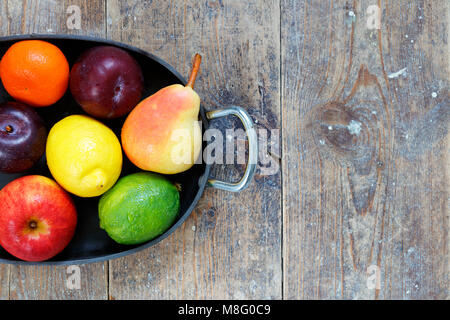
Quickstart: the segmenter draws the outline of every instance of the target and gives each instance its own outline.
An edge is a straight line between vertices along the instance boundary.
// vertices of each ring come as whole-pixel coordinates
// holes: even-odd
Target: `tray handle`
[[[247,165],[243,177],[238,182],[234,183],[221,181],[214,179],[208,179],[208,185],[214,188],[234,192],[238,192],[246,188],[251,181],[255,173],[258,159],[258,142],[256,133],[253,122],[250,116],[243,108],[236,106],[231,106],[224,109],[220,109],[207,112],[206,115],[207,119],[211,120],[230,115],[236,116],[241,120],[247,135],[248,139],[249,153]]]

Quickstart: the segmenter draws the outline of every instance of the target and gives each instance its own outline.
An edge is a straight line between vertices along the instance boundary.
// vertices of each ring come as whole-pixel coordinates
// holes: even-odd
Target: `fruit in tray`
[[[155,173],[145,172],[141,172],[126,176],[120,179],[115,186],[102,196],[99,202],[99,209],[100,227],[104,229],[112,239],[121,244],[138,244],[153,239],[168,229],[174,221],[178,213],[180,206],[180,197],[176,186],[164,177]]]
[[[136,105],[140,100],[142,96],[143,86],[143,77],[141,69],[137,62],[130,54],[123,50],[112,46],[98,46],[90,49],[83,53],[75,63],[71,70],[70,77],[70,90],[74,98],[88,114],[100,118],[116,118],[128,114]]]
[[[73,115],[65,118],[54,125],[51,129],[48,136],[46,149],[47,163],[50,170],[56,181],[66,190],[80,197],[94,197],[102,194],[112,187],[117,180],[121,172],[122,164],[122,152],[120,143],[113,131],[100,122],[90,117],[82,115]]]
[[[7,102],[0,104],[0,171],[7,173],[15,173],[24,171],[32,167],[41,157],[44,153],[47,133],[44,122],[34,109],[24,104],[15,102]]]
[[[200,152],[202,142],[200,126],[198,122],[198,118],[200,103],[200,98],[193,88],[202,57],[197,54],[194,59],[194,64],[187,85],[183,86],[179,84],[171,85],[160,90],[137,105],[128,116],[123,126],[121,135],[123,148],[130,161],[141,169],[166,174],[173,174],[185,171],[192,167]]]
[[[68,86],[69,76],[69,65],[64,55],[60,49],[54,45],[48,42],[39,40],[25,40],[17,42],[10,47],[3,56],[0,63],[0,76],[5,90],[16,100],[27,104],[34,107],[42,107],[51,105],[58,101],[64,94]]]
[[[60,252],[68,245],[74,234],[77,221],[77,215],[75,207],[69,195],[54,181],[43,176],[31,175],[14,180],[4,187],[0,192],[0,245],[11,254],[20,259],[28,261],[43,261],[51,258]]]
[[[44,122],[30,105],[36,107],[52,105],[64,95],[69,81],[69,66],[63,53],[54,45],[38,39],[16,42],[3,56],[0,66],[0,76],[5,88],[12,97],[19,101],[0,104],[0,171],[11,173],[28,170],[41,158],[45,148],[48,167],[56,182],[46,177],[34,175],[16,179],[0,190],[0,245],[14,256],[27,261],[43,261],[51,258],[63,250],[74,236],[77,219],[75,207],[67,191],[81,197],[94,197],[102,195],[99,202],[100,225],[112,239],[121,244],[138,244],[155,238],[164,233],[175,221],[180,209],[180,193],[175,185],[159,173],[174,174],[188,170],[199,156],[202,143],[201,130],[198,120],[201,99],[193,89],[202,58],[197,53],[187,86],[177,84],[166,87],[140,102],[144,85],[142,71],[135,59],[124,50],[110,46],[94,47],[84,52],[71,69],[70,88],[73,97],[86,113],[98,118],[111,119],[129,114],[123,126],[121,136],[125,153],[136,166],[147,171],[129,175],[118,180],[122,169],[122,148],[114,132],[98,120],[84,115],[71,115],[57,122],[47,134]]]

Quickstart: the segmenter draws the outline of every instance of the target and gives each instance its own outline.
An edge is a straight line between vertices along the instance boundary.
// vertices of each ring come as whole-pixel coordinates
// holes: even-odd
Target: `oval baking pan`
[[[82,198],[72,195],[78,212],[78,224],[74,237],[71,242],[60,254],[49,260],[41,262],[28,262],[17,259],[0,247],[0,263],[27,265],[64,265],[83,264],[108,260],[135,253],[151,246],[161,241],[181,226],[191,213],[202,195],[205,187],[209,186],[229,191],[236,192],[245,188],[253,178],[257,161],[257,139],[251,118],[241,107],[231,106],[227,108],[207,112],[201,105],[199,118],[202,122],[203,131],[207,129],[210,121],[216,118],[232,115],[238,117],[242,122],[248,137],[248,163],[243,176],[239,182],[233,183],[218,181],[209,177],[211,165],[203,163],[194,165],[191,169],[180,174],[167,176],[171,181],[181,184],[181,208],[176,220],[168,230],[156,238],[143,244],[130,246],[122,245],[115,242],[99,227],[98,212],[98,197],[92,198]],[[143,98],[147,97],[163,87],[177,83],[186,84],[186,80],[172,67],[161,59],[140,49],[114,41],[83,36],[61,35],[45,35],[34,34],[0,37],[0,58],[13,43],[21,40],[36,39],[48,41],[59,47],[66,56],[71,67],[79,55],[88,48],[103,45],[112,45],[123,49],[130,53],[137,61],[142,69],[145,81]],[[45,121],[48,130],[59,120],[72,114],[84,114],[83,110],[77,105],[68,90],[65,95],[54,106],[36,109]],[[13,180],[24,175],[37,174],[53,178],[46,166],[45,154],[36,165],[28,171],[17,174],[0,174],[0,189]],[[125,119],[124,117],[114,120],[102,121],[115,132],[120,140],[120,130]],[[124,154],[124,161],[121,176],[127,175],[141,170],[133,165]],[[13,100],[0,83],[0,102]]]

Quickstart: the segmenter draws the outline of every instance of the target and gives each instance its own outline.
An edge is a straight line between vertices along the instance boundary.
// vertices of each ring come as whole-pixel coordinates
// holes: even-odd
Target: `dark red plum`
[[[143,78],[142,71],[136,60],[124,50],[111,46],[99,46],[87,50],[79,57],[72,68],[70,75],[70,90],[74,98],[81,107],[89,114],[95,117],[108,119],[120,117],[129,113],[138,103],[142,97],[143,85]]]
[[[34,109],[24,104],[15,102],[8,102],[0,104],[0,171],[7,173],[15,173],[24,171],[30,168],[41,158],[44,153],[46,144],[47,132],[44,122]]]

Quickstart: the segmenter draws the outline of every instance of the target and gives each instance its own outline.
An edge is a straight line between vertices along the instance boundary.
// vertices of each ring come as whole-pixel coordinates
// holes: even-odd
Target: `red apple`
[[[0,192],[0,245],[11,254],[20,259],[28,261],[41,261],[49,259],[59,253],[68,245],[74,234],[77,221],[77,215],[75,207],[71,198],[57,183],[47,177],[36,175],[20,177],[6,185]]]

